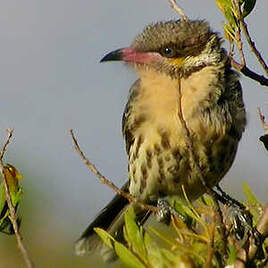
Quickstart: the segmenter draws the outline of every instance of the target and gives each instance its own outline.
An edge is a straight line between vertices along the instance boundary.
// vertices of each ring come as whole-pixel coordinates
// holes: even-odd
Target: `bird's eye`
[[[173,48],[169,47],[166,47],[162,49],[161,54],[166,57],[169,57],[170,58],[175,56],[175,50]]]

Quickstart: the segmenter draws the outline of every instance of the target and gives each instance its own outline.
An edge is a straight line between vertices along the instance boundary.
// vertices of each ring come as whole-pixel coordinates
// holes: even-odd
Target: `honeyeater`
[[[8,165],[4,166],[4,170],[11,199],[13,205],[15,209],[16,212],[21,198],[22,190],[21,186],[20,186],[18,181],[22,179],[22,175],[18,172],[16,168],[10,164],[6,164]],[[3,181],[1,181],[0,186],[0,232],[7,234],[14,234],[14,230],[11,222],[9,218],[10,214],[6,199],[6,196],[5,189]],[[17,221],[18,225],[20,225],[21,219],[17,217]]]
[[[194,200],[204,194],[207,188],[202,183],[201,177],[205,179],[206,186],[211,187],[216,186],[230,168],[234,160],[239,142],[246,125],[246,119],[241,87],[238,74],[232,69],[226,51],[221,47],[222,41],[218,34],[212,30],[207,22],[202,20],[185,21],[181,20],[160,22],[147,26],[142,33],[137,36],[129,47],[116,50],[106,55],[100,62],[113,61],[123,61],[137,72],[139,78],[131,87],[122,122],[122,130],[126,145],[126,150],[128,157],[128,182],[123,186],[123,190],[127,191],[141,201],[150,204],[155,204],[159,198],[174,196],[182,197],[182,185],[189,199]],[[129,204],[127,200],[117,195],[100,213],[82,235],[76,244],[76,254],[84,254],[88,252],[102,251],[103,246],[92,228],[97,227],[105,228],[110,234],[118,237],[122,236],[122,229],[124,224],[123,215],[127,207],[134,204]],[[146,212],[136,207],[137,219],[142,219]],[[191,156],[189,145],[190,138],[195,159]],[[182,117],[187,126],[183,125]],[[107,254],[106,259],[111,258]]]

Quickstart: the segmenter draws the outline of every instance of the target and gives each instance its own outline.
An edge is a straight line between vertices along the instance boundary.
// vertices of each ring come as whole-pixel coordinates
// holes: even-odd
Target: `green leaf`
[[[125,217],[125,237],[127,241],[130,245],[132,249],[140,258],[146,262],[146,251],[143,239],[143,231],[142,227],[138,227],[135,221],[135,214],[134,210],[132,206],[131,205],[127,211],[126,210]]]
[[[100,228],[96,227],[95,229],[94,227],[94,230],[102,240],[108,247],[113,248],[113,242],[115,242],[115,240],[109,233],[104,230]]]
[[[6,219],[8,219],[9,214],[9,210],[7,209],[5,213],[0,220],[0,229],[4,228],[3,227],[2,225]]]
[[[187,206],[187,209],[185,209],[185,205],[180,204],[182,203],[177,203],[176,201],[175,207],[174,207],[176,211],[177,212],[181,215],[182,215],[184,219],[182,220],[185,225],[189,227],[189,226],[193,225],[195,221],[193,217],[192,216],[192,212],[190,216],[188,212],[191,211]]]
[[[193,209],[195,208],[191,208],[186,205],[184,205],[183,208],[184,210],[191,219],[192,217],[192,221],[193,220],[199,221],[200,217],[200,215]]]
[[[114,247],[114,248],[117,254],[122,261],[123,262],[129,267],[134,268],[146,268],[146,266],[129,250],[123,245],[120,243],[116,241],[115,240]]]
[[[205,205],[210,206],[208,207],[213,207],[215,204],[211,196],[210,196],[206,194],[204,194],[201,198],[201,199]]]
[[[222,12],[224,16],[231,26],[235,28],[237,27],[236,18],[237,16],[235,11],[233,7],[232,1],[230,0],[215,0],[217,5]]]
[[[250,205],[256,205],[260,207],[262,207],[262,205],[256,197],[252,191],[249,186],[246,182],[243,182],[242,185],[244,193]]]
[[[172,205],[177,212],[181,215],[186,218],[188,216],[184,209],[185,203],[184,205],[185,201],[180,200],[182,199],[176,198],[178,199],[175,199]]]
[[[147,250],[148,260],[152,267],[158,268],[167,267],[165,264],[163,257],[161,253],[160,249],[157,244],[151,237],[148,233],[145,233],[144,238],[144,243]]]
[[[236,37],[235,32],[233,28],[230,24],[225,24],[223,25],[225,36],[226,38],[231,41],[236,41]]]
[[[165,258],[169,260],[170,262],[175,263],[179,263],[180,258],[179,255],[180,254],[175,254],[170,250],[165,249],[161,249],[161,252]]]
[[[111,248],[114,248],[115,251],[118,256],[128,267],[135,268],[141,268],[145,267],[135,255],[128,249],[122,244],[116,241],[109,233],[102,229],[95,227],[94,230],[106,245]]]
[[[245,0],[244,2],[242,15],[243,17],[244,18],[250,14],[254,8],[256,3],[256,0]]]
[[[6,202],[6,198],[4,186],[3,182],[1,182],[0,187],[0,213],[1,215],[2,211],[4,208]]]
[[[226,261],[227,265],[230,265],[234,263],[236,259],[237,253],[237,251],[234,245],[230,245],[228,249],[228,254],[227,263]]]
[[[222,12],[225,13],[225,11],[232,8],[232,4],[230,0],[215,0],[217,5]]]
[[[11,194],[11,197],[12,203],[14,207],[20,202],[22,195],[23,191],[22,193],[22,187],[19,187],[18,191],[16,192],[9,193]]]

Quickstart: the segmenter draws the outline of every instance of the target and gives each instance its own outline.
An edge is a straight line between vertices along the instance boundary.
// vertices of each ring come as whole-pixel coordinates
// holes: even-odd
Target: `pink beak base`
[[[135,50],[136,49],[129,47],[131,48],[125,48],[116,50],[109,53],[102,58],[100,62],[111,61],[117,61],[121,60],[125,62],[132,63],[150,63],[155,61],[159,61],[161,58],[160,54],[152,52],[139,52]]]

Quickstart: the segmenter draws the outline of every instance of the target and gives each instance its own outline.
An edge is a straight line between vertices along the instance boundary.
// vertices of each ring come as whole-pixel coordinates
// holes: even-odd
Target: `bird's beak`
[[[139,52],[134,49],[135,48],[128,47],[130,48],[126,48],[118,49],[109,53],[103,57],[100,61],[100,62],[113,61],[122,61],[132,63],[148,63],[159,60],[161,58],[160,54],[151,52]]]
[[[100,61],[100,62],[113,61],[119,61],[123,60],[123,53],[124,49],[119,49],[115,50],[105,55]]]

